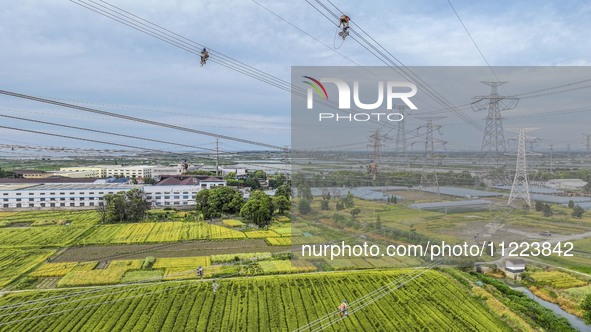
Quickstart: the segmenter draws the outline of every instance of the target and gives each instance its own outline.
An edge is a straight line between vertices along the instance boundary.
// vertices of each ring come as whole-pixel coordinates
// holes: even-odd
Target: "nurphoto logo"
[[[384,100],[386,98],[386,109],[392,111],[395,99],[399,99],[410,109],[414,110],[418,109],[410,98],[417,94],[417,88],[415,84],[409,82],[395,81],[377,81],[377,100],[372,103],[365,103],[361,101],[360,94],[360,86],[359,81],[353,81],[353,94],[352,99],[350,85],[345,80],[334,78],[324,78],[318,79],[308,76],[302,76],[308,80],[302,82],[308,85],[307,92],[307,109],[314,109],[314,91],[321,100],[330,101],[328,93],[323,83],[331,83],[335,85],[337,89],[339,110],[351,110],[351,99],[357,109],[366,111],[371,110],[375,110],[383,106]],[[403,121],[403,116],[401,113],[377,112],[368,113],[364,112],[343,114],[323,112],[319,114],[319,121],[326,120],[333,120],[338,122],[339,120],[363,122],[373,119],[378,121],[385,119],[388,121]]]

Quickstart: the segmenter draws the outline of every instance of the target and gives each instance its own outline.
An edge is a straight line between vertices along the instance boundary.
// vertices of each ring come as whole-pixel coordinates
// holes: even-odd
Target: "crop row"
[[[340,273],[334,274],[269,277],[219,280],[220,287],[214,296],[211,282],[160,283],[156,285],[136,286],[93,294],[93,298],[78,297],[26,305],[18,310],[34,310],[24,313],[9,314],[16,309],[6,309],[0,319],[1,328],[7,331],[37,330],[42,331],[135,331],[290,331],[335,311],[342,299],[352,301],[380,287],[397,276],[400,272],[381,272],[374,271],[362,273]],[[329,326],[326,331],[360,331],[364,330],[389,331],[508,331],[512,330],[457,283],[435,271],[431,271],[374,303]],[[56,295],[55,292],[34,292],[32,293],[10,294],[0,299],[0,305],[41,299]],[[337,317],[330,315],[331,320]]]

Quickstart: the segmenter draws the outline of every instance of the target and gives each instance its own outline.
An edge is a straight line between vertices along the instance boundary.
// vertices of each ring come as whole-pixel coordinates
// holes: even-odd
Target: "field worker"
[[[219,287],[219,285],[215,279],[212,286],[213,286],[213,294],[215,295],[217,291],[217,290]]]
[[[197,276],[201,278],[203,278],[203,270],[202,266],[199,266],[196,271]]]
[[[339,317],[348,316],[348,310],[347,301],[345,300],[343,300],[339,307],[340,312],[339,313]]]

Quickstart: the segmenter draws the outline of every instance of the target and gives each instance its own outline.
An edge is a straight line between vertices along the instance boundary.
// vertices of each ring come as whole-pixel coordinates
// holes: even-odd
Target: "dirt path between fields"
[[[172,243],[116,245],[97,245],[78,247],[71,247],[65,250],[58,256],[52,259],[52,262],[73,262],[103,260],[126,259],[142,259],[148,256],[153,256],[159,258],[205,256],[220,254],[228,254],[258,252],[276,252],[290,250],[292,247],[278,246],[268,246],[263,239],[241,239],[239,240],[201,241],[192,241]]]

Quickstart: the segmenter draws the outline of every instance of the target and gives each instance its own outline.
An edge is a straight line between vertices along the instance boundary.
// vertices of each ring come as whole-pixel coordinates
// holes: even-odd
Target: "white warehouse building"
[[[45,209],[94,208],[102,204],[104,195],[130,190],[134,188],[141,189],[141,186],[114,184],[72,183],[56,183],[54,184],[4,184],[0,185],[0,207],[7,209],[32,208]]]

